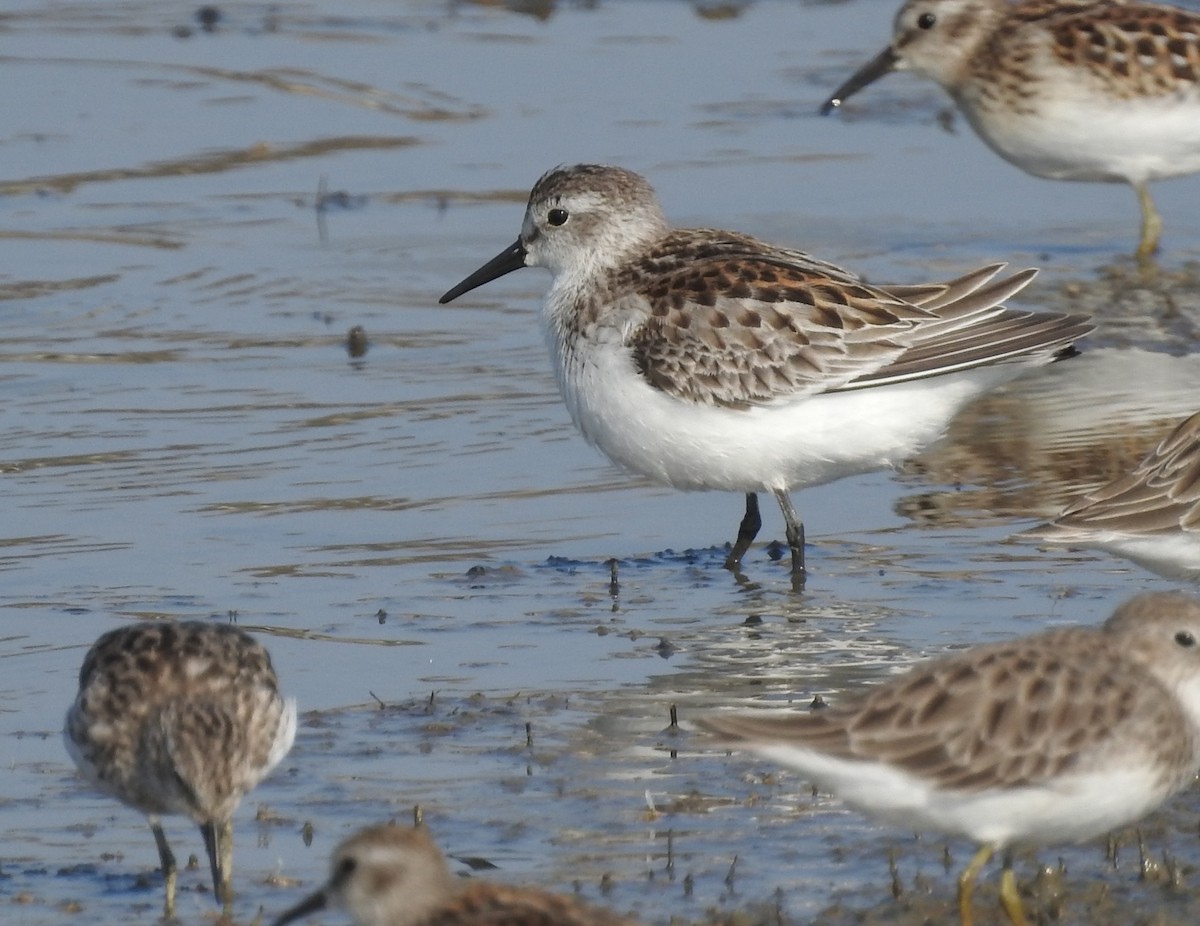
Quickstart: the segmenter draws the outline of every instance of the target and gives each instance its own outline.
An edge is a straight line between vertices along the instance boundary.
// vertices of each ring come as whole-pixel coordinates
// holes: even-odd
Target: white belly
[[[977,133],[998,154],[1031,174],[1052,179],[1140,183],[1200,171],[1200,91],[1156,98],[1123,99],[1100,97],[1064,80],[1047,85],[1046,93],[1036,98],[1037,112],[1021,113],[994,105],[973,102],[969,91],[959,98],[960,106]]]
[[[1159,782],[1156,769],[1132,762],[1100,772],[1065,776],[1024,787],[973,792],[939,790],[928,782],[889,765],[838,759],[799,747],[757,744],[753,752],[796,769],[852,807],[897,825],[965,836],[977,842],[1000,845],[1023,844],[1042,846],[1084,841],[1143,816],[1166,797],[1169,789]]]
[[[621,345],[589,345],[587,353],[575,352],[573,362],[558,363],[559,384],[571,416],[586,438],[616,463],[636,473],[677,488],[725,490],[743,492],[800,488],[897,465],[942,435],[951,417],[976,395],[1021,373],[1027,367],[1017,364],[998,365],[911,383],[823,395],[742,410],[700,405],[672,397],[646,383]]]

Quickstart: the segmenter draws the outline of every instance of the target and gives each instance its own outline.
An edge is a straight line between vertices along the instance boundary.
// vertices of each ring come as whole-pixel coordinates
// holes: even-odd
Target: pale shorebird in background
[[[1122,0],[1023,0],[908,0],[896,16],[892,43],[839,87],[821,108],[827,114],[876,79],[894,70],[907,70],[936,81],[947,91],[979,136],[999,155],[1034,176],[1062,180],[1126,182],[1136,191],[1143,216],[1136,255],[1144,260],[1158,250],[1162,223],[1147,187],[1151,181],[1200,171],[1200,12]]]
[[[1050,522],[1015,535],[1013,539],[1100,549],[1128,559],[1163,577],[1200,582],[1200,412],[1179,423],[1130,473],[1078,497]]]

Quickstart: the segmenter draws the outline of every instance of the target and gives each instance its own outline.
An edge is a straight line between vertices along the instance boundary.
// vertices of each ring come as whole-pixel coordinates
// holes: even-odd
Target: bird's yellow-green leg
[[[220,824],[219,836],[220,844],[220,860],[222,875],[222,901],[225,911],[229,912],[232,908],[233,893],[232,884],[233,858],[233,824],[232,819],[227,819]]]
[[[174,917],[177,874],[176,860],[168,844],[160,822],[156,816],[152,816],[149,820],[159,853],[161,869],[163,873],[165,891],[164,916],[169,919]]]
[[[974,883],[979,873],[993,855],[996,847],[991,844],[985,844],[977,852],[959,878],[958,885],[958,896],[961,926],[972,926],[973,921],[971,903]]]
[[[1138,196],[1142,217],[1141,232],[1136,254],[1137,259],[1146,260],[1156,253],[1158,249],[1162,228],[1162,221],[1149,192],[1148,185],[1144,182],[1132,184]]]
[[[1028,926],[1028,922],[1024,916],[1013,867],[1012,851],[1005,851],[1001,881],[1000,898],[1001,904],[1013,926]]]

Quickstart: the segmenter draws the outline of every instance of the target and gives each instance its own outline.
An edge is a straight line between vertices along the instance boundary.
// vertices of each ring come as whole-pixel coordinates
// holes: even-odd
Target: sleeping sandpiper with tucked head
[[[1196,413],[1176,426],[1130,473],[1080,496],[1047,524],[1019,533],[1013,539],[1100,549],[1122,556],[1164,577],[1200,582],[1200,413]]]
[[[160,824],[160,814],[183,814],[199,824],[210,865],[215,897],[229,910],[232,898],[232,816],[242,798],[279,763],[291,747],[296,731],[296,702],[282,698],[267,650],[249,635],[231,626],[197,621],[135,623],[102,635],[90,649],[81,667],[78,696],[66,715],[64,737],[68,752],[88,781],[148,816],[164,874],[166,916],[174,916],[177,865]]]
[[[1136,820],[1194,781],[1200,764],[1200,602],[1180,594],[1142,594],[1123,605],[1101,626],[1057,629],[1009,642],[979,646],[922,664],[865,692],[859,700],[808,713],[717,713],[697,722],[730,745],[794,768],[851,806],[901,826],[966,836],[982,846],[958,881],[960,917],[964,926],[972,923],[971,894],[975,877],[997,850],[1005,854],[1000,898],[1013,924],[1025,924],[1012,869],[1012,846],[1043,846],[1089,839]]]
[[[335,847],[330,877],[326,885],[277,918],[271,926],[284,926],[328,906],[346,910],[355,926],[563,926],[637,926],[632,922],[602,908],[588,906],[571,897],[535,889],[508,886],[488,881],[459,879],[450,872],[444,857],[424,826],[404,827],[394,824],[383,824],[361,830]]]
[[[552,169],[532,189],[518,241],[442,296],[442,304],[522,266],[544,266],[554,277],[541,314],[561,393],[578,429],[616,464],[674,488],[745,492],[746,512],[725,566],[737,572],[760,526],[756,492],[772,492],[784,513],[795,588],[804,586],[804,527],[792,506],[788,491],[898,464],[941,435],[950,418],[974,396],[1065,354],[1092,327],[1085,317],[1014,310],[1000,304],[1032,280],[1035,270],[995,279],[1003,265],[987,266],[948,283],[887,288],[868,285],[850,272],[795,250],[778,247],[732,231],[671,228],[649,183],[639,174],[614,166],[581,165]]]
[[[865,86],[893,70],[908,70],[937,81],[950,95],[980,137],[1000,156],[1033,175],[1052,179],[1130,183],[1138,195],[1143,217],[1137,255],[1144,259],[1157,251],[1162,225],[1146,185],[1153,180],[1200,171],[1200,12],[1123,0],[908,0],[896,15],[893,42],[839,87],[821,109],[827,114]]]

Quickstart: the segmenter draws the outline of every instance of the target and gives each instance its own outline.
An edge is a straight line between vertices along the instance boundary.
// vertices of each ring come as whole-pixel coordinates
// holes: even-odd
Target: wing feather
[[[637,369],[654,388],[690,402],[739,408],[938,375],[987,364],[1032,358],[1047,360],[1092,329],[1085,317],[1011,310],[1001,304],[1030,282],[1037,271],[1027,270],[996,280],[1002,264],[987,265],[949,282],[918,286],[873,287],[843,269],[794,250],[773,247],[746,236],[709,230],[679,230],[669,233],[644,257],[619,273],[613,283],[622,303],[623,337]]]
[[[1026,533],[1031,538],[1062,539],[1080,531],[1112,530],[1121,533],[1175,533],[1181,530],[1200,530],[1200,412],[1182,422],[1149,453],[1129,474],[1083,495],[1066,507],[1060,515],[1044,527]]]
[[[1022,641],[979,648],[920,666],[893,681],[879,686],[851,705],[794,715],[716,714],[700,718],[699,726],[719,735],[726,745],[740,748],[795,747],[793,766],[804,772],[807,752],[844,760],[878,763],[915,775],[942,789],[965,791],[1040,785],[1074,769],[1095,768],[1112,739],[1112,731],[1147,710],[1147,700],[1166,696],[1153,679],[1137,677],[1120,664],[1120,657],[1093,631],[1074,628],[1046,634],[1036,646]],[[1156,732],[1128,731],[1151,751],[1172,748],[1170,743],[1155,744]],[[836,793],[836,781],[823,783]]]

